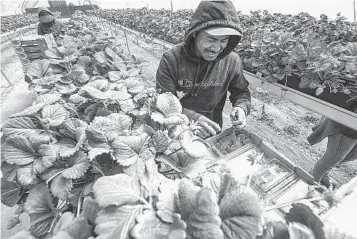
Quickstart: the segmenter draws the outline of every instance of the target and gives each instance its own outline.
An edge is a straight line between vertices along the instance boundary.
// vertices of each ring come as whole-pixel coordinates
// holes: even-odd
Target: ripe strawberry
[[[345,88],[341,91],[345,94],[350,95],[351,93],[349,89],[347,88]]]
[[[309,87],[310,89],[314,89],[318,87],[318,83],[314,81],[313,81],[309,83]]]
[[[323,93],[324,89],[322,87],[318,87],[316,90],[316,96],[317,96]]]

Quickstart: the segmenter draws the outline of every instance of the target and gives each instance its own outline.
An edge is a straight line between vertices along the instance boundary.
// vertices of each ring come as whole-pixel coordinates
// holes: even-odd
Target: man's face
[[[209,34],[204,31],[200,31],[200,32],[196,34],[195,39],[196,48],[198,55],[202,57],[204,60],[208,61],[212,61],[216,59],[221,52],[225,49],[227,45],[229,40],[229,36],[228,35],[218,36],[214,36]]]

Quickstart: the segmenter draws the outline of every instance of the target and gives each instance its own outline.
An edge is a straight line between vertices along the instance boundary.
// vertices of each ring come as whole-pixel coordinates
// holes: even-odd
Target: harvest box
[[[310,191],[310,186],[314,183],[312,175],[296,165],[285,156],[271,147],[268,143],[264,142],[262,138],[245,130],[240,130],[229,128],[219,134],[207,140],[211,147],[211,152],[216,158],[206,165],[211,166],[217,164],[222,164],[226,166],[234,177],[239,181],[247,183],[249,174],[253,174],[249,189],[250,191],[262,199],[268,205],[272,205],[299,198],[306,195]],[[243,146],[227,154],[223,154],[216,146],[216,143],[233,132],[237,134],[244,134],[246,138],[251,140],[251,143]],[[250,158],[255,152],[264,153],[262,158],[259,162],[252,165]],[[317,205],[309,203],[309,206],[318,213],[323,212],[326,208],[324,203]],[[275,211],[281,216],[290,208],[283,208]],[[322,188],[318,188],[318,194],[324,190]]]

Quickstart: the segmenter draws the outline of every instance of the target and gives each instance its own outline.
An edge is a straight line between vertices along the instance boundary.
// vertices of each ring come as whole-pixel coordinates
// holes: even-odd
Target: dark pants
[[[328,137],[328,143],[326,151],[323,157],[317,161],[313,169],[312,174],[315,180],[319,182],[323,176],[329,172],[333,168],[340,164],[357,159],[357,139],[352,139],[342,135],[343,134],[333,134]]]

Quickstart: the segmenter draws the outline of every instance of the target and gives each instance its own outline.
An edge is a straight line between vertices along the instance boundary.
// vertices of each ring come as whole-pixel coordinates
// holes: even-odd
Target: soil
[[[326,146],[326,140],[314,146],[310,146],[306,140],[307,136],[311,133],[311,129],[313,125],[319,122],[321,115],[318,114],[285,99],[250,85],[252,96],[252,110],[247,119],[247,130],[260,136],[297,165],[308,171],[310,171],[314,164],[324,153]],[[21,111],[32,103],[36,96],[27,90],[27,85],[24,81],[24,76],[21,70],[21,65],[10,45],[8,42],[1,45],[1,68],[9,78],[11,83],[1,83],[2,96],[1,101],[2,106],[1,111],[2,123],[12,114]],[[144,78],[147,83],[153,86],[155,85],[155,74],[162,54],[166,49],[159,45],[153,44],[147,39],[146,40],[138,39],[136,35],[127,34],[128,44],[126,51],[139,57],[146,60],[149,63],[144,67],[143,72]],[[29,223],[29,218],[25,216],[20,217],[23,222],[10,231],[6,231],[6,223],[11,217],[15,208],[9,208],[3,205],[2,206],[1,238],[5,238],[15,234],[15,233],[28,227]],[[336,167],[331,174],[332,178],[340,185],[346,183],[357,174],[357,161]],[[230,122],[229,115],[231,108],[230,104],[228,100],[223,114],[224,120],[223,128],[230,128]],[[116,38],[124,43],[126,42],[125,35],[122,31],[116,31]]]

